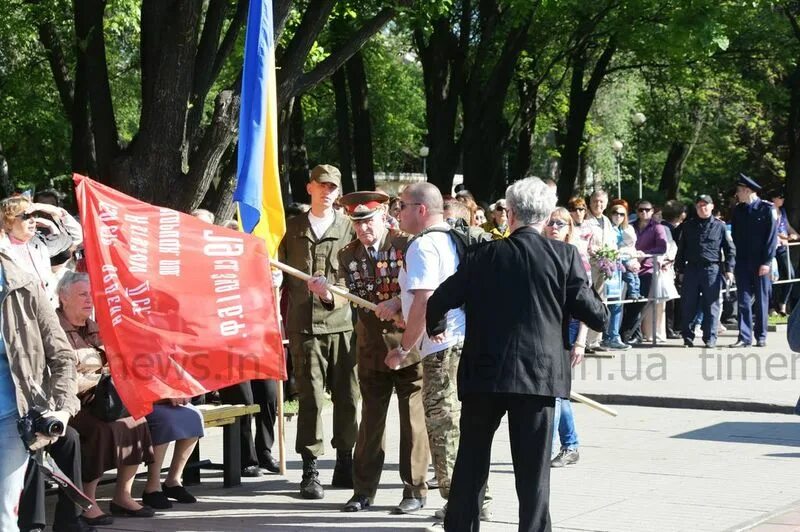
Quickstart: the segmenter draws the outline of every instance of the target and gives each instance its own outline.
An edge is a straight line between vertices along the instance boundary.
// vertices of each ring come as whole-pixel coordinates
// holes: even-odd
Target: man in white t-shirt
[[[446,314],[446,332],[434,341],[425,334],[425,320],[427,301],[439,285],[456,271],[460,260],[452,237],[447,232],[450,228],[443,218],[443,199],[439,190],[429,182],[410,184],[401,195],[400,225],[402,230],[415,235],[405,254],[405,268],[399,273],[400,296],[380,304],[376,313],[382,319],[391,319],[400,309],[407,325],[399,346],[386,355],[386,363],[390,368],[399,367],[413,347],[417,347],[423,359],[423,399],[428,435],[435,472],[441,496],[447,499],[459,441],[460,402],[457,397],[456,376],[465,333],[465,315],[463,309],[453,309]],[[487,507],[483,512],[487,517],[490,513]]]

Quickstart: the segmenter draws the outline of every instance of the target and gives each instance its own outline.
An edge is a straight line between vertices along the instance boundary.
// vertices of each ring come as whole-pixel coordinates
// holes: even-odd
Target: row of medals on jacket
[[[378,292],[376,295],[379,301],[390,300],[399,290],[398,274],[404,263],[402,252],[393,248],[388,251],[378,251],[375,266],[376,277],[372,278],[367,257],[360,259],[360,269],[358,261],[351,261],[348,265],[349,274],[348,287],[351,292],[365,299],[374,292],[377,283]]]

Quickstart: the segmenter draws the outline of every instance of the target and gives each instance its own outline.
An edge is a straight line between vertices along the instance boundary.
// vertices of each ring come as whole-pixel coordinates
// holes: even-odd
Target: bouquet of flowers
[[[590,251],[590,263],[600,271],[606,280],[611,279],[614,275],[621,267],[619,251],[615,248],[605,245]]]

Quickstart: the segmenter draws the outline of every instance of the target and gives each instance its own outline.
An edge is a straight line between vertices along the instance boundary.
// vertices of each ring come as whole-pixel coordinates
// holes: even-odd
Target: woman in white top
[[[7,249],[11,257],[20,268],[34,276],[41,284],[53,306],[57,308],[56,287],[56,281],[51,269],[49,252],[46,245],[36,233],[36,220],[34,214],[38,210],[60,218],[62,209],[45,204],[33,204],[27,197],[17,196],[4,199],[0,204],[0,208],[10,244]]]

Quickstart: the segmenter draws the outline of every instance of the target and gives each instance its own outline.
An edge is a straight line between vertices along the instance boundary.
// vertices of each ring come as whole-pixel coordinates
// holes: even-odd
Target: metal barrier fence
[[[659,297],[651,297],[635,299],[619,300],[604,300],[604,304],[609,305],[622,305],[634,303],[653,303],[652,322],[652,345],[657,346],[657,336],[658,314],[656,306],[662,301],[679,300],[681,297],[680,292],[677,298]],[[642,259],[651,259],[653,262],[653,278],[651,282],[651,290],[658,286],[661,273],[661,268],[657,266],[658,259],[664,257],[664,254],[659,255],[647,254],[639,256],[634,256],[629,258]],[[787,249],[786,255],[787,271],[791,276],[793,271],[791,259],[791,249]],[[772,281],[772,285],[788,284],[793,283],[800,282],[800,278],[791,278],[784,280]],[[738,290],[736,286],[732,286],[726,281],[725,293],[735,292]],[[800,242],[791,242],[786,244],[787,248],[794,246],[800,245]]]

